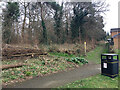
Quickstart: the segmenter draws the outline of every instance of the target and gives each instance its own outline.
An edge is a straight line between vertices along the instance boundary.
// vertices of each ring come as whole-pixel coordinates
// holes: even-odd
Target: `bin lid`
[[[112,56],[117,56],[119,54],[114,54],[110,53],[108,54],[102,54],[100,55]]]

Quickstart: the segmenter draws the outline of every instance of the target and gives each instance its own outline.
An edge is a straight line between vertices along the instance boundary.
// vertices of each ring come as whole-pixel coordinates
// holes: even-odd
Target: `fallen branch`
[[[27,54],[22,54],[12,55],[12,57],[18,57],[25,56],[29,56],[42,55],[47,55],[47,53],[40,54],[38,53],[25,53]]]

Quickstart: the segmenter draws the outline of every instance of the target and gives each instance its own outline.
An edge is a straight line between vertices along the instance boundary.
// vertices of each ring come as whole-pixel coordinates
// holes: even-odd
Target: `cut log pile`
[[[17,47],[10,46],[8,47],[3,47],[2,50],[2,55],[3,57],[1,58],[6,59],[10,59],[15,58],[18,59],[16,58],[27,57],[35,57],[41,55],[46,55],[47,53],[39,49],[37,49],[31,48],[33,49],[29,48]]]

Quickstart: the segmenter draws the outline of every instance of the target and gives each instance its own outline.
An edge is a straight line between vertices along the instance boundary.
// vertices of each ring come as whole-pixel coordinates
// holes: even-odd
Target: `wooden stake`
[[[84,42],[84,45],[85,55],[86,57],[86,42]]]

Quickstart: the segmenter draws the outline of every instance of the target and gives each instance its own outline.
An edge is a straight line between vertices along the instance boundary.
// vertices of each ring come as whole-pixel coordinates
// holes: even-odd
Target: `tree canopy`
[[[62,4],[61,5],[55,2],[9,2],[6,4],[6,8],[3,13],[3,19],[2,17],[3,25],[3,42],[6,43],[21,43],[19,42],[32,44],[35,43],[40,44],[45,43],[43,44],[58,43],[58,44],[65,43],[71,43],[87,41],[91,42],[89,41],[93,40],[96,41],[103,40],[106,36],[106,34],[104,30],[103,31],[104,25],[103,20],[103,16],[101,16],[101,13],[105,13],[107,10],[108,5],[106,5],[103,1],[95,3],[93,2],[62,2]]]

